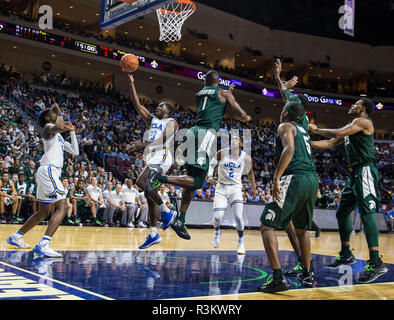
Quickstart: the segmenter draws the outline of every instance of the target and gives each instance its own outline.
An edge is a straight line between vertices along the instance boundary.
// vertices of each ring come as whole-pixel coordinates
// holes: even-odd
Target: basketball
[[[123,56],[120,63],[122,71],[127,72],[135,72],[138,68],[139,64],[139,60],[138,59],[135,55],[131,54],[127,54]]]

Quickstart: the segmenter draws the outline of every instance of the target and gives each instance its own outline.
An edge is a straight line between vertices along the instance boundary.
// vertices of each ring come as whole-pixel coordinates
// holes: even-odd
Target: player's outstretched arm
[[[66,131],[70,131],[70,133],[71,145],[69,142],[65,141],[64,146],[64,150],[69,153],[75,156],[77,156],[79,153],[79,148],[78,143],[75,132],[76,128],[71,122],[66,122],[64,128]]]
[[[292,88],[297,84],[298,81],[298,77],[296,76],[295,76],[290,80],[284,83],[282,81],[280,77],[280,74],[282,70],[282,67],[280,59],[275,60],[274,71],[274,77],[282,96],[284,103],[286,103],[290,100],[293,100],[294,95],[288,90]]]
[[[221,95],[232,109],[235,111],[235,115],[233,119],[242,121],[243,122],[248,122],[252,119],[251,118],[241,107],[235,99],[232,92],[234,88],[233,84],[231,88],[230,86],[230,90],[223,90],[219,91],[219,95]]]
[[[294,145],[295,131],[296,130],[294,126],[288,123],[282,123],[278,129],[278,134],[282,142],[283,150],[279,161],[276,169],[274,173],[272,193],[275,200],[281,200],[280,193],[281,193],[280,186],[280,179],[286,169],[290,163],[293,157],[295,149]]]
[[[345,139],[341,138],[331,138],[333,139],[316,141],[311,141],[311,147],[317,149],[330,149],[335,147],[343,143]]]
[[[253,159],[248,155],[246,158],[246,162],[247,166],[246,167],[248,174],[247,173],[248,178],[251,183],[251,193],[253,197],[256,197],[257,194],[256,189],[256,185],[254,172],[253,167]]]
[[[353,135],[361,131],[366,131],[365,133],[371,130],[372,126],[372,122],[364,118],[356,118],[348,125],[344,127],[337,129],[319,129],[316,125],[312,124],[309,125],[309,129],[312,133],[317,134],[329,138],[342,138],[346,136]]]
[[[216,154],[211,160],[209,166],[209,168],[207,176],[207,182],[212,185],[215,183],[215,180],[213,176],[215,167],[216,167],[218,163],[221,159],[222,157],[222,150],[219,150]]]
[[[131,73],[127,73],[128,78],[130,82],[131,92],[131,97],[135,107],[145,122],[149,124],[151,122],[152,116],[147,108],[140,103],[138,95],[135,86],[134,81],[134,77]]]

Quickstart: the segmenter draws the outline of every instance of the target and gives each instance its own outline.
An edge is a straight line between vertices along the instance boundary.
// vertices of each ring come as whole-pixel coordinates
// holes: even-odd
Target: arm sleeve
[[[65,142],[64,145],[64,150],[76,156],[79,154],[79,148],[78,143],[76,137],[76,135],[74,131],[72,131],[70,132],[71,144],[69,142]]]

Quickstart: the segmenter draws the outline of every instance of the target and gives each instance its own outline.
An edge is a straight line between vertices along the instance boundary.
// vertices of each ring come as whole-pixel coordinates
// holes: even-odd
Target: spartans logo
[[[275,218],[275,212],[273,210],[269,209],[268,212],[265,217],[265,220],[268,220],[273,221]]]
[[[369,202],[369,207],[371,211],[377,208],[376,207],[375,201],[371,200]]]

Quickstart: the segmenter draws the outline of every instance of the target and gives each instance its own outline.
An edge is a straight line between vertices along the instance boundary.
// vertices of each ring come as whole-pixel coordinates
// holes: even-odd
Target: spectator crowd
[[[1,188],[11,187],[9,198],[1,194],[0,221],[6,221],[5,211],[9,211],[8,220],[14,223],[23,223],[37,208],[35,197],[37,179],[36,174],[43,151],[43,146],[35,120],[42,110],[57,102],[64,113],[64,118],[74,123],[78,128],[76,132],[80,147],[81,155],[76,157],[66,153],[62,175],[62,182],[68,191],[68,213],[63,223],[70,225],[78,225],[82,224],[133,227],[144,227],[148,225],[147,203],[141,191],[134,183],[145,165],[144,153],[131,150],[130,143],[135,139],[141,140],[147,128],[142,118],[138,115],[129,99],[113,89],[67,77],[65,73],[55,76],[48,74],[44,77],[37,74],[32,83],[25,83],[21,76],[3,64],[0,68],[0,84],[4,94],[0,96],[0,156]],[[224,119],[222,129],[252,129],[252,154],[258,195],[252,197],[250,182],[246,176],[242,177],[244,199],[246,203],[266,204],[271,196],[271,189],[274,167],[274,143],[276,136],[276,124],[269,121],[260,126],[253,122],[247,125]],[[314,157],[320,181],[320,185],[316,208],[337,208],[347,174],[345,164],[343,148],[339,147],[331,150],[314,150]],[[393,204],[392,186],[393,176],[393,151],[394,142],[375,142],[376,164],[380,174],[380,193],[385,212],[392,210]],[[179,123],[179,128],[191,128],[194,124],[195,113],[179,105],[175,105],[173,116]],[[182,191],[177,187],[168,185],[161,188],[160,194],[169,207],[175,207]],[[196,190],[193,199],[212,201],[215,193],[215,185],[211,185],[206,181],[202,189]],[[159,102],[152,100],[142,100],[142,102],[153,113]],[[183,175],[183,167],[175,164],[170,169],[170,175]]]

